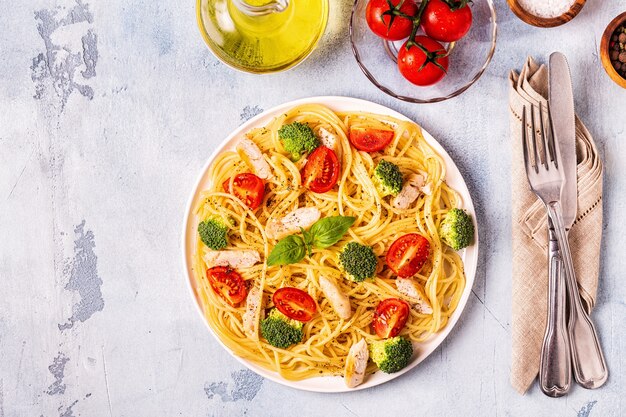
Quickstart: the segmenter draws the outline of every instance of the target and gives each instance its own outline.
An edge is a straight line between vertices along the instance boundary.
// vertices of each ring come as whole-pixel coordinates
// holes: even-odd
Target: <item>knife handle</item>
[[[546,395],[552,397],[561,397],[569,391],[571,386],[571,361],[569,336],[567,331],[566,296],[564,273],[562,262],[555,233],[550,221],[549,236],[549,270],[548,293],[548,313],[540,360],[539,381],[542,392]]]
[[[579,292],[570,249],[563,222],[561,204],[557,201],[548,204],[548,213],[554,225],[559,247],[564,264],[569,309],[568,332],[570,340],[571,354],[574,377],[579,384],[585,388],[591,389],[601,387],[608,378],[608,370],[596,330],[594,325],[582,304]]]

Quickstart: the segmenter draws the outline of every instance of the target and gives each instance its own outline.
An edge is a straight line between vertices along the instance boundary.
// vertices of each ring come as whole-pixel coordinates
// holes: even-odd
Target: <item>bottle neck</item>
[[[243,13],[249,16],[262,16],[274,13],[279,13],[285,11],[289,4],[289,0],[232,0],[232,3]]]

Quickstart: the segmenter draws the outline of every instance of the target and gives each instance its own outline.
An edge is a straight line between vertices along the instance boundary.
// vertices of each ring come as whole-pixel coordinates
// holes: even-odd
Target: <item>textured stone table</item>
[[[538,29],[525,25],[512,14],[503,0],[497,0],[499,36],[495,58],[480,81],[460,97],[435,105],[409,105],[386,96],[367,81],[352,58],[347,37],[350,0],[332,0],[331,25],[318,50],[304,64],[286,73],[261,77],[232,72],[207,52],[195,25],[194,2],[34,0],[26,2],[0,1],[0,377],[0,417],[157,416],[412,416],[625,416],[626,285],[624,248],[626,196],[626,92],[611,82],[599,63],[598,45],[606,23],[626,7],[622,0],[590,0],[576,20],[557,29]],[[223,351],[198,316],[187,289],[180,259],[180,234],[185,203],[201,166],[226,134],[259,111],[298,97],[333,94],[369,99],[399,110],[419,122],[446,146],[468,181],[479,215],[482,255],[472,295],[460,321],[448,339],[420,366],[401,378],[371,390],[335,395],[302,392],[256,377]],[[508,123],[506,79],[511,68],[519,68],[527,54],[544,61],[553,49],[565,52],[571,64],[578,112],[598,142],[605,161],[605,218],[600,289],[595,317],[612,374],[606,386],[594,392],[575,387],[567,398],[548,399],[534,386],[526,396],[517,395],[508,383],[510,366],[510,213]]]

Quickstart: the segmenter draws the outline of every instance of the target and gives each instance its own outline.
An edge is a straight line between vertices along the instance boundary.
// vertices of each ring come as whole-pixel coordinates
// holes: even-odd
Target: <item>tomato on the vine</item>
[[[430,0],[424,10],[421,20],[422,28],[427,36],[439,41],[446,42],[454,42],[466,35],[470,28],[472,23],[472,12],[466,0]]]
[[[401,73],[407,80],[416,85],[421,86],[428,86],[436,83],[445,77],[448,66],[448,58],[446,49],[438,42],[426,36],[416,36],[413,41],[409,40],[403,44],[398,53],[398,67]]]
[[[413,17],[417,14],[418,8],[413,0],[390,0],[394,7],[390,7],[388,0],[370,0],[367,5],[366,10],[366,18],[368,25],[373,32],[378,36],[388,40],[400,40],[409,37],[413,27],[413,20],[405,16]]]

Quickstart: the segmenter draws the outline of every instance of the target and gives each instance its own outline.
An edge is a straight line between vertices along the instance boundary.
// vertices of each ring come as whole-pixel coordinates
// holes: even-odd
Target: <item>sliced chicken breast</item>
[[[407,209],[418,197],[425,187],[426,177],[420,174],[410,174],[406,180],[401,191],[394,199],[392,203],[393,207],[400,209]]]
[[[253,285],[248,294],[246,301],[246,310],[242,318],[244,331],[248,338],[255,341],[259,341],[258,329],[259,331],[259,323],[261,311],[262,297],[263,293],[257,285]]]
[[[340,162],[342,157],[341,150],[341,146],[339,140],[336,135],[332,133],[323,127],[318,128],[318,137],[323,146],[332,149],[335,153]]]
[[[250,139],[244,138],[236,146],[237,151],[240,156],[259,178],[264,179],[269,179],[273,177],[273,175],[270,167],[266,160],[264,159],[263,154],[258,146]]]
[[[346,384],[349,388],[353,388],[359,385],[363,382],[369,356],[369,351],[365,339],[362,339],[354,345],[352,345],[347,356],[344,375]]]
[[[260,254],[254,250],[224,250],[218,251],[206,250],[204,256],[205,262],[210,266],[229,266],[233,268],[247,268],[252,266],[259,262],[260,262]]]
[[[277,240],[294,233],[299,232],[301,228],[305,229],[313,225],[320,218],[321,214],[318,208],[314,207],[301,207],[289,213],[282,218],[270,221],[266,227],[266,233],[268,238]]]
[[[395,280],[398,291],[402,294],[408,297],[411,305],[415,310],[423,314],[432,314],[433,310],[431,305],[421,285],[412,279],[399,277]]]
[[[342,292],[340,288],[334,280],[327,278],[323,276],[319,276],[319,280],[320,286],[324,294],[329,301],[332,307],[341,319],[347,320],[352,316],[352,312],[349,297]]]

